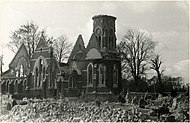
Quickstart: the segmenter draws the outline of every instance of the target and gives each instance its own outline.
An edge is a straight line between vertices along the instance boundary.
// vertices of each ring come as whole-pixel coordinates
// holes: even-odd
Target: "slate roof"
[[[95,34],[96,33],[92,33],[91,37],[87,46],[86,51],[83,56],[83,59],[87,58],[86,57],[86,55],[90,49],[94,48],[97,49],[101,54],[101,48],[99,44],[98,40]]]
[[[45,38],[43,34],[44,33],[42,33],[38,43],[36,49],[38,49],[42,47],[48,47],[46,40],[45,42]]]
[[[3,72],[1,76],[3,77],[1,78],[12,76],[11,70],[9,68],[7,71]]]
[[[82,36],[83,35],[79,35],[73,48],[68,60],[68,62],[70,62],[74,55],[80,50],[84,53],[86,49],[85,50],[84,42]]]
[[[12,66],[13,62],[15,61],[18,56],[18,55],[22,50],[26,53],[26,57],[28,57],[29,59],[29,56],[26,48],[23,42],[22,44],[17,52],[12,60],[9,65],[9,67]],[[27,59],[28,58],[26,58],[26,59]]]

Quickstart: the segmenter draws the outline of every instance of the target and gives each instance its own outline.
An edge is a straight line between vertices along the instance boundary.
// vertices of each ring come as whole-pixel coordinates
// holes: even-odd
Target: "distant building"
[[[120,59],[116,50],[116,46],[115,23],[116,18],[112,16],[104,15],[98,15],[93,17],[93,31],[87,47],[84,46],[82,35],[79,35],[74,46],[70,55],[67,63],[59,63],[54,57],[53,52],[53,48],[47,45],[43,36],[43,34],[40,39],[33,55],[31,59],[29,57],[26,49],[23,43],[22,45],[9,65],[9,70],[2,74],[2,92],[20,95],[29,95],[32,97],[57,97],[61,92],[64,96],[73,97],[84,95],[110,95],[117,94],[121,89],[121,63]]]

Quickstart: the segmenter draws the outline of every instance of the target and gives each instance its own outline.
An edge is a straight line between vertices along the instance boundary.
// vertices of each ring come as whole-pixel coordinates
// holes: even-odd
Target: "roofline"
[[[9,69],[7,70],[6,71],[2,73],[2,76],[12,70]]]
[[[109,15],[104,15],[98,14],[100,15],[96,15],[92,17],[93,21],[95,18],[103,17],[112,18],[115,20],[118,19],[116,17]]]
[[[21,49],[21,48],[23,45],[26,52],[28,57],[29,57],[27,50],[23,42],[22,44],[19,48],[18,50],[9,64],[9,68],[10,68],[10,64],[12,64],[12,63]]]
[[[71,56],[73,54],[75,47],[78,42],[79,38],[83,39],[82,40],[83,46],[84,46],[84,50],[86,50],[85,44],[83,38],[81,34],[79,34],[76,41],[75,42],[75,43],[69,56],[67,63],[72,59]],[[76,50],[78,53],[79,48],[78,50]]]

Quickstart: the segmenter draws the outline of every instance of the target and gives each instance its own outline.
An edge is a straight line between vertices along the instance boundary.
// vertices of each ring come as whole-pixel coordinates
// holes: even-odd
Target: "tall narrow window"
[[[38,68],[36,68],[35,73],[35,82],[34,87],[37,87],[38,79]]]
[[[113,29],[110,29],[109,32],[109,49],[112,50],[114,46],[113,37],[114,34]]]
[[[87,77],[88,83],[88,85],[92,85],[93,77],[93,65],[90,63],[88,66],[87,70],[88,74],[87,72],[88,76],[88,79]]]
[[[111,47],[110,47],[112,51],[113,49],[113,45],[114,47],[113,40],[113,36],[111,36],[111,41],[110,39]]]
[[[103,48],[102,47],[101,36],[98,36],[99,47]]]
[[[99,81],[98,86],[103,87],[101,86],[105,86],[105,72],[104,68],[105,70],[105,65],[101,64],[99,66]]]
[[[12,94],[15,92],[14,89],[14,83],[12,79],[9,84],[9,93]]]
[[[20,68],[20,77],[23,77],[24,72],[23,71],[23,65],[21,65]]]
[[[15,80],[14,87],[14,93],[18,93],[18,82],[19,81]]]
[[[104,74],[103,76],[104,72],[104,68],[102,64],[100,64],[99,67],[99,81],[98,86],[102,86],[102,85],[104,82]]]
[[[41,83],[42,79],[43,74],[42,76],[43,72],[42,74],[43,66],[43,60],[41,58],[39,61],[40,65],[39,63],[39,78],[38,87],[41,86],[42,81]]]
[[[118,86],[118,71],[117,73],[118,70],[116,65],[114,65],[113,74],[113,81],[114,85],[113,85],[116,89]]]
[[[6,92],[9,92],[9,79],[6,83]]]
[[[104,65],[103,68],[103,85],[107,84],[106,83],[106,71],[107,73],[106,69],[106,65]]]
[[[23,93],[23,80],[20,80],[18,83],[18,93]]]
[[[16,77],[19,77],[19,71],[16,71]]]
[[[113,41],[113,36],[109,36],[109,49],[112,50],[114,46]]]
[[[43,67],[43,80],[45,77],[45,67]]]
[[[27,85],[27,81],[25,80],[24,79],[23,86],[23,91],[25,91]]]
[[[68,87],[71,88],[73,88],[73,77],[71,75],[69,78],[69,83]]]
[[[107,49],[108,47],[108,37],[105,37],[105,43],[104,41],[105,45],[104,45]]]

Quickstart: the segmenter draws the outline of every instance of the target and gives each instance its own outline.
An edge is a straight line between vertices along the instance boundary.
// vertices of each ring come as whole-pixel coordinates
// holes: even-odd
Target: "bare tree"
[[[67,39],[66,36],[62,35],[56,39],[54,39],[53,43],[54,53],[56,58],[59,63],[63,61],[68,58],[69,53],[71,52],[71,48],[72,44],[68,42],[67,43]]]
[[[3,61],[3,55],[1,55],[0,58],[0,77],[2,73],[3,73],[2,68],[4,64]]]
[[[72,44],[68,43],[66,40],[66,36],[62,35],[56,39],[52,38],[54,37],[49,37],[46,30],[42,29],[43,30],[39,31],[39,26],[33,22],[31,21],[32,22],[27,22],[27,24],[23,25],[20,26],[19,29],[12,32],[10,37],[12,40],[12,41],[8,43],[8,47],[15,53],[17,52],[22,43],[24,43],[27,49],[28,53],[30,57],[31,58],[36,48],[38,42],[41,36],[43,35],[46,42],[47,42],[48,46],[53,45],[54,51],[55,56],[59,62],[63,61],[63,59],[67,58],[69,53],[70,53],[70,49]]]
[[[157,54],[155,58],[153,59],[151,59],[151,67],[150,68],[156,71],[158,79],[159,84],[161,84],[161,75],[164,71],[165,70],[161,70],[161,66],[163,62],[161,60],[159,55]]]
[[[31,21],[32,22],[27,22],[27,24],[25,25],[21,25],[17,31],[16,29],[13,33],[12,31],[10,38],[12,39],[12,41],[8,43],[8,47],[14,52],[16,53],[19,48],[20,47],[22,43],[24,43],[28,51],[30,58],[34,52],[35,49],[38,41],[40,37],[40,31],[37,29],[39,28],[38,25]]]
[[[123,71],[127,69],[129,69],[131,75],[138,84],[140,77],[145,74],[145,72],[147,69],[148,60],[150,59],[154,49],[155,45],[156,44],[152,41],[151,36],[150,34],[139,30],[131,29],[129,30],[128,30],[123,39],[118,46],[118,50],[121,56],[122,62],[122,64],[125,64],[125,66],[123,69]]]
[[[125,46],[125,42],[121,41],[117,46],[118,47],[116,47],[118,52],[121,57],[121,62],[122,60],[121,64],[121,68],[122,78],[127,79],[129,79],[132,75],[130,70],[129,67],[127,60],[125,56],[124,50],[125,51],[126,50],[124,44]]]

